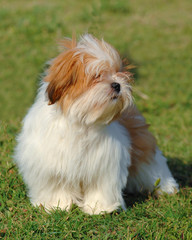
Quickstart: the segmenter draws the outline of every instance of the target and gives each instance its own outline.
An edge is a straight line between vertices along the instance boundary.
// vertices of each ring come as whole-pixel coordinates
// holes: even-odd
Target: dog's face
[[[107,124],[116,118],[132,103],[131,88],[129,83],[131,79],[131,74],[127,72],[122,72],[122,62],[117,51],[104,41],[100,41],[94,38],[91,35],[87,34],[82,37],[80,41],[76,44],[75,40],[67,40],[62,43],[68,49],[53,60],[48,71],[45,81],[49,82],[47,91],[50,104],[58,103],[65,114],[74,121],[89,125],[92,124]]]

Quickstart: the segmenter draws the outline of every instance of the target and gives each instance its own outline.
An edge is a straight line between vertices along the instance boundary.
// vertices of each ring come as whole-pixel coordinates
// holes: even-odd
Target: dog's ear
[[[47,88],[47,92],[49,100],[49,105],[53,104],[58,101],[65,92],[69,89],[70,85],[74,84],[77,79],[77,73],[76,75],[77,67],[76,67],[79,63],[79,59],[78,55],[74,56],[76,44],[76,39],[74,35],[72,39],[65,39],[59,42],[59,45],[66,50],[59,55],[59,56],[54,59],[50,65],[49,69],[48,67],[46,78],[45,76],[44,81],[49,82],[49,84]]]
[[[59,101],[61,97],[66,95],[67,94],[71,95],[75,95],[79,92],[83,85],[83,83],[85,79],[85,75],[83,63],[81,62],[80,57],[78,54],[74,54],[75,52],[71,50],[59,55],[53,62],[49,69],[48,68],[48,73],[46,77],[45,76],[45,81],[49,82],[49,84],[47,88],[47,92],[49,100],[49,104],[53,104],[58,101]]]
[[[48,71],[47,75],[44,80],[49,83],[48,87],[47,88],[47,92],[49,100],[49,104],[53,104],[58,101],[72,83],[73,82],[72,73],[73,67],[75,63],[75,60],[73,60],[73,52],[71,51],[66,51],[68,52],[61,53],[58,57],[54,59]]]
[[[49,84],[46,91],[49,99],[49,105],[53,104],[60,100],[67,96],[67,99],[65,98],[65,105],[69,105],[67,104],[72,101],[85,91],[90,84],[90,79],[92,79],[90,74],[85,74],[85,66],[96,58],[86,53],[82,53],[78,48],[74,36],[72,40],[68,39],[63,40],[60,44],[66,50],[63,52],[51,62],[50,67],[48,68],[46,77],[44,79],[45,82],[49,82]]]

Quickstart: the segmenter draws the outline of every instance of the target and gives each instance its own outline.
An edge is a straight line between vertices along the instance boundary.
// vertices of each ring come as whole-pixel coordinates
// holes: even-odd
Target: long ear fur
[[[78,57],[78,56],[74,57],[75,50],[74,52],[74,50],[76,46],[76,39],[74,35],[72,39],[65,39],[61,41],[59,43],[65,51],[60,54],[59,56],[54,59],[51,65],[48,70],[48,73],[44,80],[44,81],[49,82],[47,89],[48,96],[49,100],[49,104],[53,104],[58,101],[65,92],[69,87],[72,84],[76,81],[74,74],[75,71],[74,66],[77,65]]]
[[[50,83],[49,84],[47,88],[47,91],[50,102],[50,104],[54,104],[55,102],[59,100],[64,93],[69,87],[69,86],[75,82],[75,80],[72,73],[72,70],[77,60],[73,55],[74,55],[74,51],[69,50],[66,52],[62,53],[54,60],[52,64],[48,70],[48,74],[45,78],[44,80]]]

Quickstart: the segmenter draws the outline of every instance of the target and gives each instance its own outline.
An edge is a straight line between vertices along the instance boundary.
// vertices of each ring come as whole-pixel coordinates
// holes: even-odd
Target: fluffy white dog
[[[172,193],[179,188],[168,168],[166,160],[158,149],[154,138],[150,132],[144,118],[134,106],[130,87],[131,74],[123,68],[121,60],[116,50],[103,40],[99,40],[86,33],[77,44],[75,39],[67,39],[62,42],[65,49],[59,56],[52,60],[44,78],[43,79],[35,102],[24,119],[22,131],[17,139],[18,143],[15,152],[15,160],[28,188],[30,200],[33,205],[44,205],[46,209],[59,208],[69,210],[72,204],[76,204],[85,212],[91,214],[98,214],[104,212],[111,212],[119,207],[126,208],[122,193],[123,188],[130,192],[139,191],[153,191],[155,181],[160,177],[160,190],[168,193]]]

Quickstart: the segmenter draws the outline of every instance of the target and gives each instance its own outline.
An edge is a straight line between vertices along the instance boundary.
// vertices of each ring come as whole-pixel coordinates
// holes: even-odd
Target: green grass
[[[1,65],[0,78],[0,215],[0,238],[11,239],[147,239],[192,239],[192,203],[192,120],[191,116],[192,96],[191,80],[192,76],[192,43],[191,38],[192,6],[190,1],[184,0],[157,1],[149,0],[125,1],[121,0],[83,1],[42,0],[26,1],[0,0],[0,61]],[[21,127],[20,123],[34,99],[40,75],[43,71],[44,63],[57,54],[57,41],[65,36],[71,36],[74,31],[79,34],[89,31],[99,37],[103,37],[118,49],[121,55],[127,58],[138,67],[135,71],[135,89],[147,95],[148,99],[144,99],[135,93],[135,101],[151,125],[150,129],[157,138],[158,144],[168,159],[171,170],[180,185],[180,192],[174,196],[163,195],[157,199],[153,196],[131,195],[126,198],[128,208],[126,212],[117,212],[100,216],[88,216],[75,207],[69,214],[58,210],[50,215],[43,210],[32,207],[26,195],[26,190],[22,179],[12,161],[12,156],[15,143],[15,137]]]

